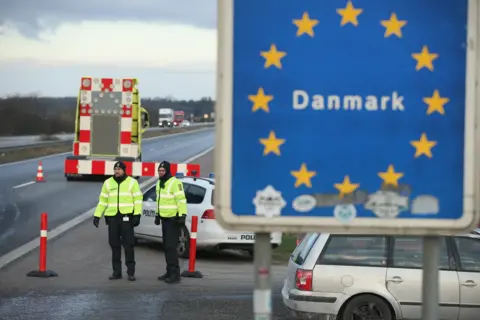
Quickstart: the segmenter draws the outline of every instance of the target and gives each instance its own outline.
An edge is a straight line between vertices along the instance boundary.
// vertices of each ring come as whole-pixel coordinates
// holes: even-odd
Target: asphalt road
[[[64,160],[67,154],[62,154],[43,158],[43,170],[46,181],[45,183],[31,183],[35,178],[39,159],[0,165],[0,256],[30,241],[39,236],[39,214],[46,211],[49,215],[49,229],[52,229],[92,208],[96,205],[102,181],[79,181],[67,182],[63,175]],[[167,160],[173,162],[182,162],[214,146],[214,129],[208,129],[176,135],[149,139],[144,142],[144,161],[158,161]],[[138,182],[147,180],[143,178]]]
[[[194,288],[166,288],[165,285],[146,290],[133,285],[126,288],[111,290],[94,289],[85,291],[69,290],[48,294],[31,292],[25,297],[2,298],[0,302],[0,311],[7,320],[102,320],[106,319],[127,320],[150,320],[154,319],[167,320],[249,320],[254,319],[253,313],[252,290],[247,287],[240,291],[234,291],[227,288],[233,284],[227,282],[217,288],[202,290],[201,283]],[[273,320],[280,320],[294,319],[284,309],[280,293],[277,293],[272,296]],[[278,292],[279,288],[274,289]]]
[[[19,320],[96,320],[109,319],[128,320],[132,319],[199,320],[246,320],[253,319],[253,306],[254,270],[251,257],[247,253],[231,251],[211,252],[201,251],[197,252],[196,270],[204,274],[202,279],[183,278],[181,284],[171,285],[157,280],[157,276],[165,272],[165,259],[162,248],[157,244],[143,241],[135,248],[137,282],[130,282],[125,279],[114,281],[107,280],[111,272],[111,253],[107,239],[107,228],[102,222],[97,230],[89,219],[76,227],[48,242],[48,269],[58,272],[58,277],[47,279],[26,277],[27,272],[37,269],[39,250],[35,249],[0,270],[0,319]],[[287,269],[286,263],[281,266],[272,266],[272,320],[283,319],[293,319],[283,305],[281,297],[281,289]],[[209,152],[195,160],[207,172],[213,171],[213,153]],[[185,271],[189,261],[181,261],[180,265]]]
[[[37,268],[38,258],[38,248],[0,270],[0,319],[19,320],[87,320],[118,319],[213,320],[246,320],[253,319],[253,306],[254,270],[251,257],[245,253],[231,251],[213,252],[197,252],[196,270],[202,273],[202,279],[183,278],[180,284],[170,285],[157,280],[157,276],[165,272],[165,260],[163,251],[158,244],[143,242],[135,248],[137,282],[130,282],[125,279],[114,281],[107,280],[111,273],[110,250],[107,239],[107,227],[102,223],[98,229],[94,228],[89,220],[59,237],[49,241],[48,248],[48,269],[58,272],[58,277],[47,279],[26,277],[26,273]],[[281,289],[287,268],[283,266],[272,266],[272,297],[273,319],[291,319],[281,300]],[[206,157],[211,164],[212,153],[199,161],[207,166]],[[188,261],[181,261],[181,267],[185,270]]]

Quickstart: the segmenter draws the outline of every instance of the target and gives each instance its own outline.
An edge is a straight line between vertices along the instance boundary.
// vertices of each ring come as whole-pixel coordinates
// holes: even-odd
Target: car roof
[[[469,233],[463,234],[459,234],[447,235],[449,236],[462,237],[466,237],[471,238],[480,239],[480,228],[478,228]],[[339,234],[321,233],[328,236],[332,235],[339,236],[371,236],[373,235],[365,234]],[[383,235],[386,236],[396,236],[394,235]],[[415,235],[414,237],[420,237]],[[408,235],[404,235],[407,236],[408,238]]]
[[[306,255],[302,268],[309,269],[313,268],[317,261],[319,256],[328,242],[329,236],[338,236],[342,237],[355,236],[363,237],[374,236],[383,236],[381,235],[355,234],[335,234],[315,232],[310,232],[305,235],[304,239],[311,236],[312,234],[316,234],[317,236],[312,244],[309,245],[309,249],[302,247],[301,251],[306,250]],[[480,239],[480,234],[475,233],[472,231],[471,233],[463,234],[449,235],[445,235],[448,236],[475,239]],[[300,248],[301,244],[295,249],[294,253]],[[396,235],[382,235],[385,236],[390,236],[394,237]],[[420,237],[415,235],[414,237]],[[480,231],[478,229],[475,231]]]
[[[186,177],[176,177],[183,182],[198,185],[204,188],[209,189],[214,189],[215,187],[215,179],[203,177],[194,177],[188,176]],[[155,188],[156,188],[156,184],[153,184],[149,189],[149,190]]]
[[[215,179],[211,178],[201,177],[194,177],[189,176],[185,177],[177,177],[183,182],[184,182],[201,186],[205,188],[214,188],[215,186]]]

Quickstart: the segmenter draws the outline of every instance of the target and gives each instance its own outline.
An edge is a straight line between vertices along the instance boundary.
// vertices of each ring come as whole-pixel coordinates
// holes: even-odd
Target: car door
[[[162,227],[154,224],[156,207],[156,186],[154,185],[144,193],[143,200],[143,206],[141,222],[139,226],[135,228],[135,233],[157,238],[162,237]]]
[[[201,222],[200,220],[205,210],[204,202],[207,191],[207,189],[201,186],[194,184],[183,182],[185,194],[187,201],[187,214],[186,225],[190,233],[191,228],[191,224],[192,216],[198,216],[199,222],[198,220],[199,225]]]
[[[316,264],[313,275],[313,291],[322,292],[327,292],[336,296],[339,300],[345,299],[358,293],[363,293],[367,291],[381,295],[385,290],[385,279],[387,268],[387,236],[365,235],[331,235],[323,250]],[[350,279],[351,283],[349,286],[345,286],[345,279]]]
[[[476,320],[480,319],[480,238],[456,237],[454,239],[454,245],[457,257],[459,282],[460,286],[460,313],[459,320]]]
[[[390,264],[387,270],[386,284],[389,292],[393,295],[400,305],[403,318],[408,319],[420,319],[422,312],[422,288],[423,266],[423,239],[420,237],[392,237],[391,255]],[[440,279],[439,287],[440,295],[440,310],[439,314],[442,320],[454,320],[458,319],[459,312],[460,292],[457,273],[452,265],[453,257],[453,253],[448,248],[446,238],[442,238],[439,275]]]

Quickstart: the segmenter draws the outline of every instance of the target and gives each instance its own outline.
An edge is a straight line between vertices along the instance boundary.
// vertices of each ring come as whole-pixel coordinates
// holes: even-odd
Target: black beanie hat
[[[164,168],[167,174],[171,173],[170,172],[170,163],[166,161],[162,161],[159,166],[158,169],[163,168]]]
[[[126,171],[126,165],[121,161],[119,161],[115,163],[114,168],[115,170],[115,168],[119,168],[123,170],[125,173]]]

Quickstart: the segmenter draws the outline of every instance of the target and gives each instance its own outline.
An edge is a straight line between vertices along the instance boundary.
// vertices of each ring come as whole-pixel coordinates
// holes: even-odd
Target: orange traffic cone
[[[47,182],[44,179],[42,165],[42,161],[39,161],[38,170],[37,168],[36,182]]]

